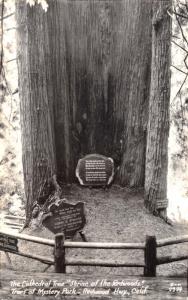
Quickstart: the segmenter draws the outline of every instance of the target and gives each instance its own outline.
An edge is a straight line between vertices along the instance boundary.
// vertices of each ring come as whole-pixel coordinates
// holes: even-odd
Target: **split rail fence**
[[[157,257],[157,249],[161,247],[182,243],[188,242],[188,235],[181,236],[174,238],[170,238],[159,240],[157,241],[155,236],[146,236],[145,243],[114,243],[92,242],[81,242],[69,241],[65,240],[64,234],[60,233],[55,235],[55,240],[52,240],[28,235],[24,234],[14,233],[8,233],[5,231],[0,230],[0,234],[2,234],[6,236],[39,244],[49,246],[54,248],[54,258],[36,255],[28,253],[24,253],[19,250],[17,251],[7,249],[0,248],[0,251],[9,252],[18,255],[37,260],[49,266],[54,265],[55,267],[55,272],[60,273],[66,273],[66,266],[90,266],[113,267],[140,267],[144,268],[144,276],[149,277],[156,277],[156,268],[158,265],[165,264],[177,261],[184,260],[188,259],[188,254],[184,255]],[[95,260],[87,259],[77,260],[66,257],[65,248],[73,248],[96,249],[120,249],[124,250],[129,249],[140,249],[144,251],[144,263],[134,262],[126,262],[118,263],[110,261],[101,260],[93,259]]]

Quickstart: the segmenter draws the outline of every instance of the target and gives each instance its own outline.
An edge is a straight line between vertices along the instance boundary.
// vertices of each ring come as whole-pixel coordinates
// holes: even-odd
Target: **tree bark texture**
[[[43,22],[43,11],[39,7],[36,12],[35,8],[30,8],[24,1],[17,1],[17,17],[19,26],[18,35],[18,54],[19,90],[21,105],[21,119],[22,141],[23,164],[25,191],[27,202],[26,215],[28,220],[30,219],[32,210],[33,203],[40,199],[45,198],[45,194],[48,195],[50,187],[50,181],[53,175],[56,171],[56,159],[55,154],[54,131],[53,100],[52,92],[51,73],[51,69],[49,57],[49,42],[47,28],[45,22]]]
[[[171,0],[166,0],[164,1],[153,1],[153,18],[152,25],[153,23],[152,36],[152,53],[151,76],[150,96],[149,105],[149,117],[147,131],[147,141],[145,183],[145,205],[153,212],[157,212],[164,213],[167,206],[167,179],[168,157],[168,146],[169,124],[169,111],[170,89],[170,63],[171,25],[171,21],[170,17],[167,13],[167,11],[171,5]]]
[[[90,153],[97,153],[113,157],[118,168],[117,182],[123,185],[144,186],[144,172],[148,97],[151,55],[151,5],[146,1],[129,0],[105,1],[95,0],[91,1],[85,0],[67,1],[54,1],[47,12],[49,29],[49,34],[51,41],[52,74],[53,79],[55,126],[56,154],[58,163],[58,176],[64,182],[75,182],[75,168],[79,158]]]

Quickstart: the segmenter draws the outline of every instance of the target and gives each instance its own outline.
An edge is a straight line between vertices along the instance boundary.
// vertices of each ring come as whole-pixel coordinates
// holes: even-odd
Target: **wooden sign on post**
[[[46,214],[46,218],[44,214],[44,219],[42,223],[42,224],[52,232],[56,234],[57,233],[63,233],[65,234],[65,238],[72,238],[76,233],[77,232],[81,231],[85,225],[86,221],[84,210],[84,204],[83,202],[79,202],[76,204],[71,204],[64,201],[62,201],[58,204],[55,203],[51,205],[49,209],[50,213]]]
[[[11,236],[1,233],[0,234],[0,250],[5,251],[14,252],[18,252],[18,245],[17,247],[18,242],[17,238],[15,238]]]
[[[114,163],[112,158],[106,157],[102,155],[96,154],[90,154],[79,160],[78,163],[76,170],[76,175],[81,185],[90,186],[104,186],[108,185],[112,182],[114,175]]]

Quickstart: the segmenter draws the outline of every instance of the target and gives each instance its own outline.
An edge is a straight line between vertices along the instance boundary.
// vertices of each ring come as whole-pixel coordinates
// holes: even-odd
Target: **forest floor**
[[[63,187],[63,196],[71,203],[75,203],[82,200],[85,204],[87,222],[84,228],[84,232],[88,241],[97,242],[144,242],[146,235],[155,235],[157,239],[161,239],[186,234],[188,233],[188,223],[169,225],[163,220],[150,214],[144,207],[142,190],[133,191],[126,188],[121,188],[115,185],[105,190],[101,188],[84,188],[75,184]],[[143,250],[114,250],[82,249],[67,249],[67,257],[76,258],[108,260],[115,262],[133,261],[144,262]],[[101,275],[106,274],[143,275],[143,268],[113,268],[91,267],[67,267],[67,273],[94,274],[98,273]],[[25,271],[42,272],[45,267],[42,263],[16,255],[10,254],[13,267],[16,270]],[[187,268],[187,261],[182,261],[164,265],[157,267],[157,275],[168,276],[186,276]],[[45,256],[53,256],[52,248],[19,240],[19,249],[22,251]],[[188,253],[188,243],[159,248],[158,256],[184,254]],[[22,233],[53,239],[54,235],[46,228],[35,228],[25,229]],[[5,255],[2,251],[1,253],[1,263],[3,268],[10,268]],[[74,237],[74,241],[80,241],[82,237],[78,234]],[[48,270],[48,272],[53,272],[53,265]]]

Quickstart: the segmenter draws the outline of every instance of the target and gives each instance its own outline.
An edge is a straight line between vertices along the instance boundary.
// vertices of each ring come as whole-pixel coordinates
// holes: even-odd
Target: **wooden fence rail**
[[[25,234],[14,233],[10,231],[0,230],[0,234],[2,234],[22,240],[25,240],[29,242],[39,243],[40,244],[54,247],[55,245],[55,241],[53,240],[43,238],[29,235]]]
[[[37,243],[49,246],[54,248],[54,259],[47,257],[22,252],[4,248],[0,245],[0,251],[8,252],[22,256],[37,260],[43,263],[50,265],[55,265],[55,273],[66,273],[66,266],[90,266],[113,267],[144,267],[144,276],[148,277],[152,277],[156,276],[156,267],[159,265],[173,262],[188,259],[188,255],[178,255],[175,257],[170,256],[162,257],[157,257],[157,248],[176,244],[188,242],[188,235],[165,239],[157,241],[155,236],[146,236],[146,243],[116,243],[82,242],[65,241],[64,233],[60,233],[55,236],[55,240],[46,239],[29,235],[9,232],[0,230],[0,235],[3,235],[7,237],[25,240],[29,242]],[[144,250],[144,264],[139,262],[123,262],[119,263],[110,261],[100,260],[90,260],[81,259],[83,260],[66,259],[66,255],[65,248],[73,248],[96,249],[131,249]]]
[[[157,247],[160,247],[172,245],[181,243],[188,242],[188,235],[185,235],[181,236],[169,238],[164,239],[160,240],[157,241]]]
[[[88,249],[86,248],[95,249],[141,249],[145,250],[145,244],[143,243],[113,243],[93,242],[79,242],[65,241],[64,243],[64,247],[67,248],[83,248]],[[6,234],[10,236],[13,236],[18,239],[41,244],[50,246],[54,247],[55,245],[55,241],[50,239],[47,239],[39,237],[32,236],[25,234],[14,233],[7,231],[0,230],[0,234]]]
[[[98,259],[93,260],[89,259],[90,260],[81,259],[83,260],[76,260],[68,259],[70,260],[66,260],[66,265],[73,266],[92,266],[109,267],[145,267],[145,264],[137,262],[125,262],[121,263],[108,261],[102,260],[96,260]]]
[[[9,251],[10,253],[19,255],[20,256],[21,256],[33,259],[48,265],[52,265],[54,264],[54,260],[52,258],[44,256],[36,255],[28,253],[25,253],[20,251],[16,252],[12,251],[13,252]]]
[[[170,263],[177,261],[185,260],[188,259],[188,255],[179,255],[175,257],[169,256],[157,258],[157,263],[155,264],[159,265],[163,264]]]

